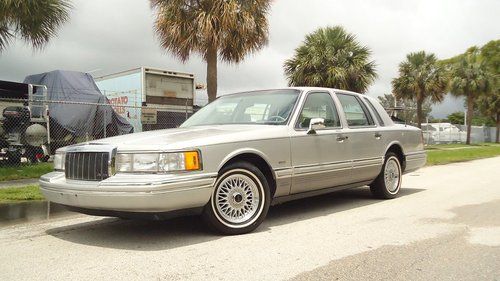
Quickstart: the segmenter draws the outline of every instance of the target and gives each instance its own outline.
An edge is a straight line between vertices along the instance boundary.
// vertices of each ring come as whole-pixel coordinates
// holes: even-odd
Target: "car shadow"
[[[139,220],[126,220],[114,218],[105,218],[95,221],[75,224],[49,229],[45,232],[56,238],[75,243],[100,247],[144,251],[157,251],[198,244],[222,238],[223,236],[210,231],[199,216],[190,216],[161,221]],[[276,226],[327,215],[382,202],[383,200],[374,199],[371,195],[369,190],[366,186],[298,200],[271,207],[266,220],[255,232],[265,232]],[[425,190],[423,189],[402,189],[399,196],[407,196]]]
[[[269,211],[263,225],[271,227],[320,216],[325,216],[333,213],[337,213],[361,207],[386,201],[387,200],[374,198],[368,187],[359,187],[357,188],[347,189],[331,193],[303,199],[292,201],[272,207]],[[426,190],[424,189],[408,189],[402,188],[399,193],[399,197],[406,196]]]

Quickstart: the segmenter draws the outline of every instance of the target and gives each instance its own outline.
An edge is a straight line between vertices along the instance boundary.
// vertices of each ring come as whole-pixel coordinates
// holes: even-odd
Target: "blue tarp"
[[[100,91],[96,85],[91,75],[86,73],[71,71],[57,70],[28,76],[24,79],[24,83],[43,85],[47,86],[49,103],[49,113],[51,120],[55,120],[61,126],[76,136],[83,136],[87,134],[98,135],[103,133],[103,129],[107,128],[106,136],[126,134],[133,132],[133,128],[126,119],[115,112],[112,107],[108,105],[108,100]],[[77,104],[79,103],[91,103],[89,104]],[[102,107],[95,104],[103,104]]]

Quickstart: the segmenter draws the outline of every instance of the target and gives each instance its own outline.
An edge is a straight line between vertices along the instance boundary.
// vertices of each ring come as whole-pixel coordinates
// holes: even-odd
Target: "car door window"
[[[361,102],[358,98],[353,95],[341,94],[337,94],[337,98],[338,97],[344,111],[349,127],[364,126],[369,126],[374,125],[373,120],[366,107]]]
[[[329,93],[321,92],[316,92],[314,93],[309,93],[299,116],[298,122],[296,127],[301,129],[305,128],[309,128],[309,123],[312,118],[323,118],[325,121],[325,128],[333,128],[340,127],[340,120],[332,98]]]

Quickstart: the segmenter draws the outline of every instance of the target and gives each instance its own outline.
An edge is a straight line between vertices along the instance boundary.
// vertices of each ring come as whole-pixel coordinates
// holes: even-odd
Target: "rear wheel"
[[[212,196],[209,203],[205,207],[203,215],[204,220],[213,228],[219,232],[230,235],[247,233],[252,231],[260,225],[266,216],[270,203],[270,193],[268,184],[266,178],[258,168],[251,164],[246,162],[235,162],[224,168],[216,182]]]
[[[392,152],[388,152],[385,157],[385,161],[380,174],[370,186],[370,190],[375,197],[383,199],[391,199],[397,197],[401,187],[402,175],[402,170],[400,161],[397,155]]]

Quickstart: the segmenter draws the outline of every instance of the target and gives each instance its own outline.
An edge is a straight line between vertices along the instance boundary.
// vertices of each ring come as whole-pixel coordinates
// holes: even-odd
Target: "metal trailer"
[[[193,74],[165,70],[146,67],[142,67],[94,78],[97,85],[103,94],[107,97],[117,113],[125,117],[134,128],[134,132],[138,132],[152,130],[176,127],[180,125],[185,119],[193,113],[193,106],[195,86]]]

